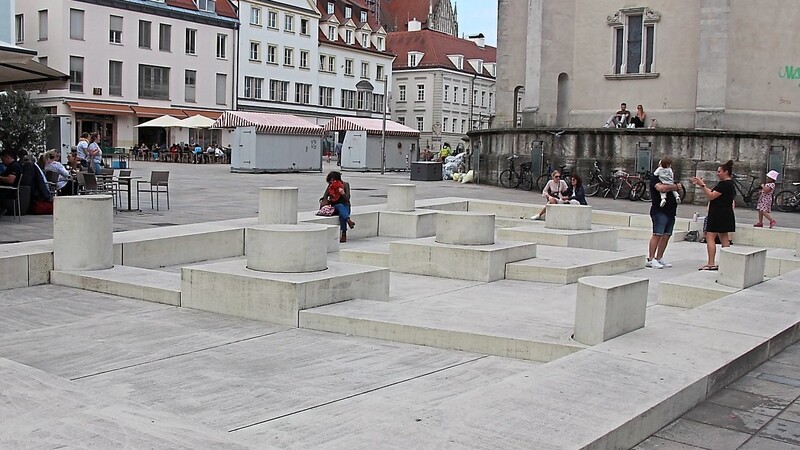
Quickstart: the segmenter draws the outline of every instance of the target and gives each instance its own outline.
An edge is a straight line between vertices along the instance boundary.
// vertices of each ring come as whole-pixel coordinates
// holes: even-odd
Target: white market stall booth
[[[232,129],[231,150],[231,172],[259,173],[278,172],[322,171],[321,141],[323,128],[306,120],[292,115],[233,111],[227,111],[214,123],[213,128],[223,128]]]
[[[341,148],[341,164],[342,170],[358,171],[381,171],[381,161],[382,119],[377,119],[353,117],[334,117],[324,128],[326,132],[333,132],[346,133]],[[385,136],[386,170],[407,170],[412,157],[417,151],[420,135],[419,131],[393,121],[387,120]]]

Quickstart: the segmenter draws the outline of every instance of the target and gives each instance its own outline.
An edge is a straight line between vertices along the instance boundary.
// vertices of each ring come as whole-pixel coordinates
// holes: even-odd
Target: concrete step
[[[717,282],[718,271],[699,271],[663,281],[659,285],[658,304],[686,308],[696,308],[740,291],[739,289],[722,285]]]
[[[644,253],[618,252],[539,245],[536,258],[507,264],[506,269],[506,278],[512,280],[565,284],[576,283],[579,278],[586,276],[614,275],[621,274],[643,268],[646,260]]]
[[[51,283],[54,284],[114,295],[176,306],[181,306],[181,274],[127,266],[115,266],[111,269],[92,271],[51,271]]]
[[[543,245],[613,251],[617,251],[617,243],[618,231],[612,228],[600,226],[593,226],[591,230],[563,230],[544,227],[544,222],[530,222],[522,226],[498,229],[496,234],[498,239],[516,241],[531,242]]]
[[[341,303],[299,311],[299,327],[304,328],[434,347],[466,351],[513,358],[546,362],[560,358],[586,347],[570,339],[572,328],[571,323],[558,325],[547,319],[519,315],[515,318],[502,321],[503,325],[487,317],[487,312],[455,315],[446,305],[421,302],[395,303],[359,299]],[[507,315],[507,311],[501,311],[499,307],[496,315]],[[516,320],[519,326],[511,325]]]
[[[652,228],[638,228],[622,227],[617,229],[619,238],[641,240],[649,240],[653,234]],[[684,241],[688,230],[678,230],[676,227],[669,242]]]

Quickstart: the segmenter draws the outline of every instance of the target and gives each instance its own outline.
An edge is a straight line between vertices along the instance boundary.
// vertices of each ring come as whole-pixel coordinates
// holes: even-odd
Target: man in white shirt
[[[80,163],[82,167],[89,167],[88,156],[89,136],[90,136],[88,132],[83,132],[81,136],[77,145],[77,156]]]

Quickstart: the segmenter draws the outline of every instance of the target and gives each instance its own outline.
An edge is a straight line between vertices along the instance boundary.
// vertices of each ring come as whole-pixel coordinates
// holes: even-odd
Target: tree
[[[44,109],[34,102],[25,91],[10,90],[0,93],[0,139],[3,149],[11,150],[15,153],[22,149],[32,150],[45,143],[45,131],[48,117]]]

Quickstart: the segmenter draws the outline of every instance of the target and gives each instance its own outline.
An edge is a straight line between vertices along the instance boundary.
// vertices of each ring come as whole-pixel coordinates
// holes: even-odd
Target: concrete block
[[[415,194],[416,184],[390,184],[387,188],[387,210],[397,212],[409,212],[415,210]]]
[[[55,198],[53,220],[54,252],[54,270],[95,270],[111,268],[113,264],[112,240],[113,226],[113,207],[111,195],[83,195],[81,196],[60,196]]]
[[[327,269],[327,249],[329,234],[327,226],[319,224],[299,224],[295,225],[273,224],[248,228],[246,234],[247,268],[255,271],[289,273],[301,273],[321,271]]]
[[[28,255],[18,255],[16,256],[5,256],[0,259],[0,289],[11,289],[28,286]]]
[[[536,244],[526,243],[499,242],[489,245],[454,245],[437,243],[435,238],[424,238],[415,240],[390,242],[390,267],[393,272],[398,272],[457,279],[489,282],[505,278],[506,264],[536,257]],[[458,269],[454,270],[452,264],[458,261]]]
[[[649,240],[652,236],[652,227],[648,228],[618,228],[618,236],[620,239]],[[672,235],[670,238],[670,242],[677,242],[684,241],[688,231],[674,230]]]
[[[650,215],[636,214],[632,214],[630,217],[630,228],[643,228],[652,230],[652,221]],[[690,219],[676,218],[674,229],[674,231],[689,231],[691,228],[691,224],[698,224]],[[702,223],[700,223],[700,228],[702,228]]]
[[[502,217],[509,218],[529,217],[538,213],[541,208],[541,205],[535,205],[519,203],[499,201],[492,201],[470,200],[468,209],[470,213],[489,214],[493,214],[498,218]]]
[[[298,326],[298,311],[305,309],[357,298],[385,301],[389,300],[389,273],[387,269],[333,262],[329,263],[327,271],[305,273],[274,273],[254,271],[246,268],[244,261],[229,261],[182,268],[181,306],[251,319],[293,326]]]
[[[519,227],[498,229],[496,235],[498,239],[505,240],[527,242],[533,242],[543,245],[613,251],[617,251],[618,229],[570,230],[563,230],[549,229],[534,225],[525,225]]]
[[[405,238],[417,238],[428,237],[436,235],[436,217],[438,213],[434,211],[424,210],[416,210],[418,211],[406,212],[385,211],[379,212],[379,221],[378,236]]]
[[[575,316],[575,340],[588,345],[595,345],[640,328],[644,327],[647,303],[648,280],[630,277],[612,276],[603,277],[585,277],[578,280],[576,309]]]
[[[581,277],[616,275],[638,270],[644,266],[645,254],[630,254],[583,249],[561,248],[540,245],[537,249],[537,258],[506,264],[506,279],[513,280],[541,282],[546,283],[569,284],[576,283]]]
[[[435,198],[433,199],[421,199],[416,201],[416,209],[427,209],[439,211],[458,211],[465,212],[469,210],[470,200],[459,198]]]
[[[389,268],[390,264],[389,251],[385,251],[365,249],[360,249],[354,250],[346,249],[339,252],[339,261],[345,263],[359,264],[372,266]]]
[[[356,228],[348,230],[348,240],[356,239],[360,239],[378,236],[379,211],[369,211],[367,212],[351,212],[351,218],[356,224]],[[324,217],[318,216],[314,216],[307,219],[302,220],[302,223],[313,223],[339,226],[339,220],[338,216]]]
[[[453,212],[442,212],[437,215],[436,220],[436,242],[441,244],[462,245],[492,245],[495,241],[495,214],[484,214]]]
[[[770,228],[759,228],[748,226],[737,227],[734,240],[737,244],[741,244],[754,246],[771,248],[796,249],[797,245],[797,241],[798,231],[792,229],[784,228],[768,229]]]
[[[28,262],[27,266],[28,270],[28,286],[33,286],[47,284],[50,282],[50,273],[53,269],[53,256],[52,252],[43,252],[39,253],[32,253],[28,255]]]
[[[620,227],[630,227],[630,219],[632,215],[631,213],[616,212],[610,211],[592,210],[592,224],[605,225]]]
[[[176,306],[180,306],[181,287],[179,274],[169,272],[125,266],[116,266],[110,269],[87,271],[52,271],[51,278],[53,284],[152,302]]]
[[[658,304],[683,308],[695,308],[735,293],[741,289],[729,287],[716,282],[716,272],[699,271],[671,279],[659,282]]]
[[[766,262],[766,249],[755,249],[738,246],[730,247],[722,249],[719,255],[719,271],[717,282],[722,285],[740,289],[745,289],[756,284],[763,282]]]
[[[53,268],[53,240],[43,240],[41,241],[34,241],[11,243],[0,245],[0,290],[45,284],[49,283],[50,272]]]
[[[592,209],[590,206],[576,205],[548,204],[546,207],[545,227],[550,229],[567,230],[590,230],[592,222]]]
[[[294,187],[264,187],[260,189],[259,196],[258,224],[296,224],[298,219],[298,188]]]
[[[165,267],[211,260],[244,256],[244,229],[228,228],[199,230],[194,227],[190,229],[182,226],[157,229],[158,232],[139,233],[131,232],[119,233],[114,236],[114,257],[115,263],[133,267],[148,268],[154,268]]]

